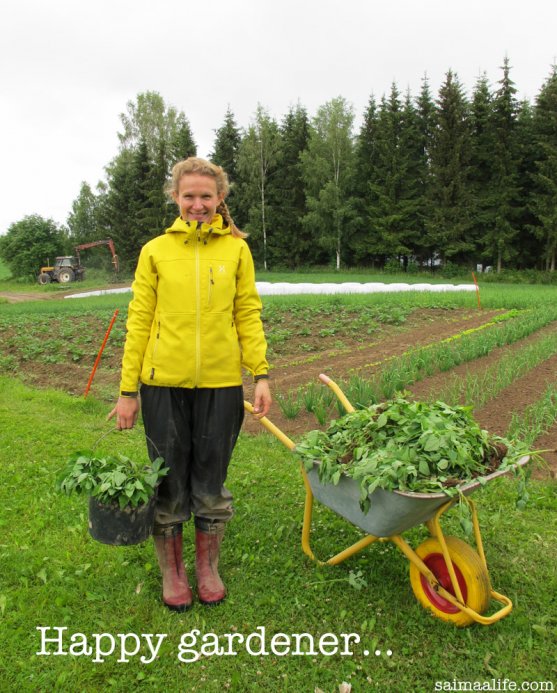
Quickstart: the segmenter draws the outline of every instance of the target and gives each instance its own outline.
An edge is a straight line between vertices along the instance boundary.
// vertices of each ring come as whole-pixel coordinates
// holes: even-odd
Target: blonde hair
[[[248,237],[246,233],[242,231],[235,225],[225,201],[224,201],[229,192],[230,188],[228,177],[223,168],[204,159],[196,157],[190,157],[186,159],[178,162],[172,167],[171,177],[166,189],[167,194],[174,200],[179,191],[179,186],[181,178],[185,175],[192,174],[196,174],[210,177],[214,179],[216,184],[217,194],[223,198],[217,207],[216,211],[221,215],[226,225],[230,228],[232,236],[242,238]]]

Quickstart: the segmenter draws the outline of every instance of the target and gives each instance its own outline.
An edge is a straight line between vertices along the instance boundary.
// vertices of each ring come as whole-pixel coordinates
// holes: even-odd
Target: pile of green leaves
[[[162,456],[147,464],[135,461],[124,455],[97,457],[87,452],[77,452],[72,455],[58,476],[56,483],[57,489],[68,495],[75,493],[91,495],[104,504],[117,503],[121,509],[127,506],[134,508],[141,504],[147,503],[154,494],[159,482],[170,471],[164,465]]]
[[[376,488],[427,493],[444,491],[450,496],[458,492],[458,486],[474,479],[479,479],[498,468],[510,468],[513,460],[525,452],[502,438],[490,437],[487,431],[480,429],[471,412],[471,407],[451,406],[439,401],[434,403],[414,402],[401,397],[358,410],[332,422],[326,431],[313,430],[307,433],[297,445],[294,451],[309,471],[318,462],[320,482],[337,484],[343,474],[360,482],[362,511],[369,510],[369,496]]]

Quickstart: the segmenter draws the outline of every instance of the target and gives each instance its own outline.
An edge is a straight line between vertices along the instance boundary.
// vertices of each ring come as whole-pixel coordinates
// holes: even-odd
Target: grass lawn
[[[231,595],[222,605],[210,609],[197,604],[187,614],[173,614],[161,605],[159,573],[151,543],[119,548],[98,544],[88,536],[86,498],[65,498],[54,491],[55,474],[70,453],[91,446],[107,428],[105,404],[50,391],[35,391],[10,378],[0,378],[0,424],[3,442],[0,451],[0,689],[25,691],[80,690],[251,691],[336,691],[343,680],[352,684],[354,691],[432,691],[437,681],[487,681],[507,678],[517,681],[555,681],[557,524],[555,483],[532,482],[530,506],[522,513],[514,508],[515,491],[512,480],[498,480],[476,494],[493,588],[512,598],[515,610],[499,624],[458,629],[430,616],[413,597],[408,576],[408,561],[390,544],[375,544],[337,567],[320,567],[304,556],[300,547],[304,493],[299,471],[291,454],[269,435],[241,436],[230,471],[229,486],[235,497],[236,515],[224,540],[221,567]],[[316,507],[312,547],[318,556],[327,557],[357,540],[359,531],[324,507]],[[141,430],[108,435],[109,449],[142,456],[144,447]],[[328,633],[354,635],[346,654],[326,654],[319,652],[319,638]],[[301,634],[299,654],[273,654],[269,643],[276,633]],[[64,655],[41,655],[41,626],[48,638],[61,633]],[[193,531],[185,526],[185,561],[193,562]],[[404,534],[414,547],[428,535],[421,526]],[[455,512],[443,523],[447,534],[461,534]],[[96,654],[96,633],[99,647],[109,652],[111,641],[117,644],[112,654]],[[252,654],[239,641],[239,634],[250,638]],[[154,658],[144,635],[160,646]],[[136,655],[121,655],[121,642],[132,652],[139,647]],[[57,652],[57,644],[44,642],[44,651]],[[263,633],[268,654],[261,653]],[[216,655],[215,639],[224,650]]]

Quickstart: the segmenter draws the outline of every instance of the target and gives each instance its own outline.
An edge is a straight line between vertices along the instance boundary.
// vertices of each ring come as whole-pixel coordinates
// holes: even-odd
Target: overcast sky
[[[533,101],[557,59],[557,0],[273,0],[93,0],[3,0],[0,11],[1,171],[0,233],[28,214],[38,214],[64,224],[83,180],[95,187],[118,148],[119,116],[141,91],[158,91],[166,103],[186,112],[201,156],[208,155],[229,104],[240,126],[248,126],[259,101],[278,120],[299,100],[312,117],[320,105],[340,94],[355,106],[357,128],[371,93],[379,99],[395,81],[401,90],[417,95],[426,72],[435,96],[448,68],[455,71],[469,94],[482,71],[494,85],[500,78],[503,59],[508,54],[519,97]]]

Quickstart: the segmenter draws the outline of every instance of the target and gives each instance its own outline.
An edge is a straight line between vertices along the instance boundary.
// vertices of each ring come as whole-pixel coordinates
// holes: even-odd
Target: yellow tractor
[[[107,239],[81,244],[75,247],[75,256],[62,256],[56,257],[54,265],[50,266],[42,267],[38,276],[38,284],[45,285],[52,282],[65,283],[83,280],[85,275],[85,269],[81,264],[80,251],[101,245],[107,245],[111,251],[114,270],[117,274],[119,268],[118,257],[115,251],[114,243],[111,239]]]

